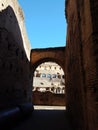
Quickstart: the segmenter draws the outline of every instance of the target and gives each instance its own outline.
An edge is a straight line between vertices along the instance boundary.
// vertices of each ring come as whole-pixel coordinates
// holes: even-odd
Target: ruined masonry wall
[[[98,128],[98,14],[97,16],[98,10],[98,1],[96,0],[70,0],[66,0],[66,14],[68,25],[67,37],[66,56],[66,67],[65,65],[66,71],[66,83],[67,103],[67,109],[69,112],[72,118],[73,125],[76,130],[97,130]]]
[[[0,0],[0,109],[6,108],[7,107],[14,106],[21,103],[26,102],[31,102],[32,82],[29,59],[30,59],[30,44],[28,38],[26,34],[26,30],[24,24],[24,18],[23,13],[17,1],[18,0]]]
[[[15,14],[17,18],[18,23],[21,31],[22,41],[23,39],[24,46],[27,56],[27,57],[30,61],[30,53],[31,47],[27,34],[25,26],[25,21],[24,23],[25,20],[23,12],[18,2],[18,0],[0,0],[0,4],[1,2],[0,7],[0,11],[1,13],[3,9],[4,10],[6,7],[11,6],[12,7]],[[16,33],[14,31],[15,29],[9,27],[12,27],[11,23],[12,24],[9,20],[10,24],[9,22],[10,26],[5,26],[10,29],[10,31],[14,32],[16,36]],[[19,40],[18,38],[17,40]]]

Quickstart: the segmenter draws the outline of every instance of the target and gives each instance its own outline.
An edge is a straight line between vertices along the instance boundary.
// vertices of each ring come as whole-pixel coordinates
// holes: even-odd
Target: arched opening
[[[32,93],[32,99],[34,106],[35,109],[41,109],[39,108],[46,109],[65,109],[65,93],[66,95],[65,88],[65,77],[64,79],[65,75],[64,72],[61,66],[55,62],[49,61],[47,62],[43,62],[38,65],[37,66],[34,72],[33,71],[33,76]]]

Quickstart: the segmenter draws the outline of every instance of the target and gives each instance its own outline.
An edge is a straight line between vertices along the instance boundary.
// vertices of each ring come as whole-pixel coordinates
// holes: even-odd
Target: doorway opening
[[[35,109],[47,109],[52,110],[56,109],[56,110],[60,109],[62,110],[66,109],[65,104],[65,92],[66,94],[65,89],[65,75],[63,70],[57,63],[53,62],[48,61],[50,62],[45,62],[41,64],[38,66],[37,67],[34,72],[33,80],[32,91],[32,99],[34,106]]]

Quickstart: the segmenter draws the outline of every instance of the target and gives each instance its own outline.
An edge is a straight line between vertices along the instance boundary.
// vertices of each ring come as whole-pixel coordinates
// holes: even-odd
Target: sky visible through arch
[[[54,47],[65,46],[66,42],[66,28],[65,11],[64,13],[65,7],[65,0],[18,0],[19,3],[22,8],[24,13],[26,29],[28,35],[29,41],[30,39],[31,46],[33,49],[38,48],[43,48]]]

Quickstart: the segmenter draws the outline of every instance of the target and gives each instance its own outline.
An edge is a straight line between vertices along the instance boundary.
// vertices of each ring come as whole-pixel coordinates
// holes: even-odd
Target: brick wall
[[[98,30],[98,15],[97,17],[98,9],[98,4],[97,0],[78,0],[80,1],[74,0],[67,0],[66,3],[66,15],[68,24],[67,35],[66,57],[66,67],[65,65],[66,71],[66,88],[67,98],[67,109],[72,117],[72,121],[76,130],[97,130],[98,128],[98,100],[98,90],[97,92],[98,86],[98,75],[97,54],[98,50],[97,52]]]
[[[97,62],[98,56],[98,52],[97,50],[98,46],[97,41],[98,43],[98,15],[97,17],[98,9],[98,1],[96,0],[85,0],[83,4],[87,6],[84,6],[84,14],[85,20],[84,25],[83,23],[81,27],[82,29],[83,48],[83,52],[84,66],[85,74],[86,92],[86,99],[87,107],[86,105],[87,111],[86,110],[87,115],[87,128],[90,130],[94,129],[97,130],[98,128],[98,66]]]
[[[55,47],[53,48],[36,49],[32,49],[31,51],[30,60],[33,72],[34,70],[35,72],[36,67],[42,63],[50,61],[53,62],[55,62],[60,65],[63,69],[64,71],[65,60],[65,56],[66,58],[65,53],[65,47]]]
[[[41,105],[54,106],[66,106],[65,99],[65,94],[55,94],[48,91],[49,92],[44,92],[34,91],[32,95],[32,100],[34,105]]]

